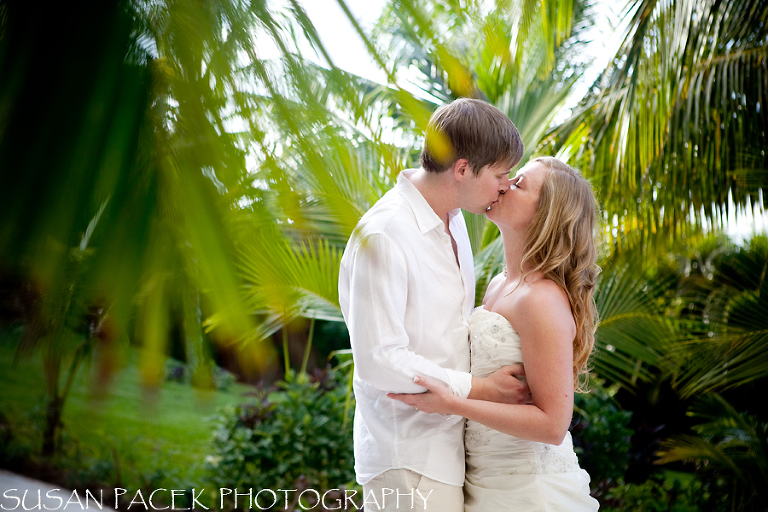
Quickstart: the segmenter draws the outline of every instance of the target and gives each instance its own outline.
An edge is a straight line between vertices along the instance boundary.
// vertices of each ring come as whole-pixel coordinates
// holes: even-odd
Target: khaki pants
[[[391,469],[377,476],[363,486],[364,512],[422,511],[439,512],[463,512],[463,488],[438,482],[408,469]]]

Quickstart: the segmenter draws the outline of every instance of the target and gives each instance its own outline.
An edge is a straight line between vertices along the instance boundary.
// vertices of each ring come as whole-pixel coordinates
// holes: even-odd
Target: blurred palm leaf
[[[301,33],[325,53],[297,3],[286,9],[271,9],[261,2],[168,0],[159,2],[105,1],[96,9],[64,5],[39,12],[26,1],[5,1],[0,6],[3,23],[0,27],[0,165],[5,185],[0,192],[0,264],[4,270],[36,281],[43,291],[67,288],[67,248],[77,245],[90,219],[106,204],[95,230],[88,230],[95,256],[84,279],[88,291],[108,304],[119,331],[135,330],[135,340],[145,346],[147,383],[156,383],[156,370],[166,350],[175,311],[181,311],[189,342],[200,344],[200,313],[215,314],[218,339],[245,338],[253,333],[252,310],[242,298],[242,286],[236,263],[246,245],[241,242],[244,215],[256,227],[295,217],[290,209],[309,194],[290,190],[296,173],[286,174],[285,146],[292,151],[320,148],[326,139],[312,139],[318,128],[337,121],[323,87],[351,105],[358,92],[333,66],[319,87],[315,74],[295,55]],[[276,243],[271,253],[291,255],[299,277],[309,285],[299,301],[299,309],[336,317],[334,292],[319,277],[332,281],[339,256],[327,245],[308,244],[283,254],[288,236],[295,241],[295,228],[270,232]],[[329,147],[324,159],[314,161],[320,185],[320,164],[349,160],[332,168],[341,172],[364,162],[351,143]],[[247,166],[247,155],[255,151],[275,186],[273,194]],[[280,59],[264,60],[258,50],[265,41],[276,48]],[[331,220],[347,227],[341,206]],[[58,85],[41,94],[53,75]],[[345,197],[356,204],[362,199],[348,191]],[[326,204],[338,205],[330,191]],[[366,192],[363,204],[376,193]],[[277,213],[265,208],[277,204]]]

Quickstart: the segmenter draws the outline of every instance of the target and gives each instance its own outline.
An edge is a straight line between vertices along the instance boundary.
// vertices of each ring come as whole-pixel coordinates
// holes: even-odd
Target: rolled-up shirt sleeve
[[[356,242],[342,264],[339,289],[341,306],[350,334],[357,376],[363,381],[386,392],[410,393],[424,392],[424,388],[414,383],[413,378],[418,375],[432,377],[448,385],[454,394],[464,397],[468,396],[471,386],[471,377],[469,373],[443,368],[428,359],[428,354],[418,354],[413,351],[405,323],[408,294],[408,263],[400,248],[383,234],[372,234]]]

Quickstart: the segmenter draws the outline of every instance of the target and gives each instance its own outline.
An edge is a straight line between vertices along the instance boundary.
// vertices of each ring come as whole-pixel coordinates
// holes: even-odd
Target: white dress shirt
[[[425,391],[411,380],[417,375],[425,375],[446,383],[456,395],[467,397],[471,387],[469,368],[468,318],[474,306],[475,284],[472,253],[464,219],[459,208],[449,213],[449,227],[457,247],[458,261],[443,222],[408,178],[416,170],[407,170],[399,174],[396,186],[382,197],[361,219],[347,246],[341,261],[339,288],[340,306],[350,333],[355,365],[353,382],[356,401],[354,428],[355,467],[358,483],[364,484],[388,469],[405,468],[446,484],[462,486],[464,479],[463,417],[419,412],[401,402],[386,397],[387,392],[416,393]]]

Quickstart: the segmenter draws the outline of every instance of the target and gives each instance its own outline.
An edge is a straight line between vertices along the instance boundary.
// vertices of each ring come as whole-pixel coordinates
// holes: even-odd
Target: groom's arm
[[[485,378],[472,377],[472,388],[467,398],[500,403],[517,404],[527,404],[531,403],[531,393],[525,378],[525,372],[522,364],[502,367],[489,376]]]
[[[399,393],[422,393],[424,388],[413,383],[414,376],[423,375],[435,378],[448,386],[455,395],[467,398],[472,383],[471,376],[467,373],[444,368],[410,349],[410,340],[405,327],[405,312],[409,286],[407,261],[397,244],[384,235],[374,233],[361,240],[350,241],[342,261],[339,284],[339,297],[341,307],[350,335],[356,374],[360,379],[381,390]]]

